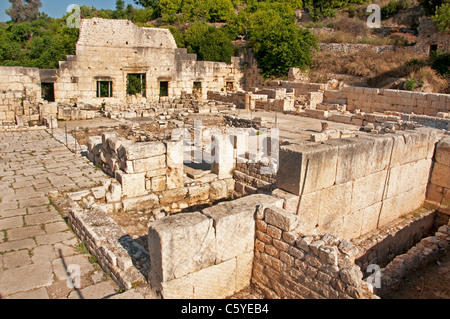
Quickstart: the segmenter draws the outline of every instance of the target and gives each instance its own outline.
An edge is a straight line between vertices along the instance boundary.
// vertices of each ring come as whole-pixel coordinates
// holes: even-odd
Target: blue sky
[[[71,4],[85,5],[92,6],[92,5],[98,9],[115,9],[116,0],[41,0],[43,5],[39,11],[44,12],[50,16],[55,18],[59,18],[63,16],[66,11],[67,7]],[[10,17],[4,12],[12,4],[7,0],[0,0],[0,21],[3,22],[10,20]],[[134,4],[133,0],[125,0],[126,5],[130,4]]]

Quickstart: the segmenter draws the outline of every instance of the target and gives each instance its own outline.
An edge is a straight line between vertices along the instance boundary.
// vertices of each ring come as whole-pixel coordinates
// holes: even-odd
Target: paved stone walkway
[[[102,172],[98,171],[83,158],[72,153],[63,145],[50,136],[46,130],[24,132],[0,132],[0,298],[30,298],[37,299],[78,298],[94,299],[117,295],[118,287],[100,268],[95,262],[91,263],[90,257],[58,212],[52,205],[47,195],[53,192],[70,192],[98,186],[106,177]],[[67,283],[68,272],[74,274],[71,264],[79,267],[81,285],[78,289],[70,288]]]

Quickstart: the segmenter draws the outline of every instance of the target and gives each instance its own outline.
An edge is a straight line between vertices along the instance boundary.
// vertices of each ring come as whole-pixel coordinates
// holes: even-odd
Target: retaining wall
[[[300,145],[289,145],[280,147],[279,169],[277,177],[277,185],[280,190],[275,191],[275,195],[285,199],[285,209],[299,216],[302,221],[301,227],[305,233],[320,234],[330,232],[347,239],[356,238],[422,206],[424,200],[437,137],[435,130],[424,129],[419,131],[405,131],[400,134],[388,134],[381,136],[362,136],[351,138],[329,140],[320,144],[311,142]]]
[[[434,160],[431,172],[430,179],[427,190],[427,200],[433,202],[438,207],[438,211],[446,215],[450,216],[450,137],[445,137],[437,143],[433,160]]]
[[[392,111],[406,113],[413,113],[419,115],[423,115],[436,116],[438,112],[450,112],[450,94],[442,94],[414,92],[398,90],[354,87],[346,87],[340,91],[332,91],[328,90],[324,92],[324,103],[331,103],[346,104],[348,112],[358,109],[364,112],[379,112]]]
[[[279,208],[270,207],[258,210],[256,225],[255,256],[253,270],[252,282],[265,293],[266,298],[301,299],[307,298],[312,299],[325,299],[370,298],[374,297],[366,283],[362,281],[363,275],[358,267],[354,263],[354,258],[358,250],[350,241],[342,240],[335,236],[327,234],[318,237],[300,236],[298,226],[302,221],[297,216]]]

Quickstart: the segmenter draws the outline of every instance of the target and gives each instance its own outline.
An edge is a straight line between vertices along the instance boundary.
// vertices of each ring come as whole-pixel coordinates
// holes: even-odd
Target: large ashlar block
[[[378,228],[383,226],[392,221],[400,217],[417,209],[422,206],[425,199],[427,185],[426,184],[410,190],[404,193],[388,198],[384,200],[379,219]]]
[[[183,277],[165,282],[163,282],[159,285],[154,287],[159,290],[161,294],[164,299],[194,299],[194,279],[192,275],[188,275]]]
[[[234,258],[224,262],[201,270],[192,274],[194,286],[194,299],[222,299],[233,295],[236,291],[236,259]]]
[[[134,172],[137,173],[144,173],[151,172],[155,170],[159,170],[165,168],[166,164],[166,156],[164,155],[158,155],[160,156],[156,156],[142,159],[137,159],[133,161],[132,160],[133,164]]]
[[[393,135],[394,141],[394,145],[392,150],[391,167],[397,166],[427,158],[428,155],[430,135],[431,133],[428,131],[406,131],[399,134]]]
[[[136,197],[141,196],[146,194],[145,179],[145,173],[133,174],[127,174],[120,170],[116,170],[115,174],[115,178],[121,183],[122,187],[122,195],[129,197]]]
[[[232,174],[234,167],[234,146],[232,142],[232,136],[224,135],[213,135],[211,138],[211,172],[218,175],[218,178],[221,179],[232,178]]]
[[[148,241],[152,272],[151,279],[157,282],[166,282],[174,279],[183,277],[214,265],[216,257],[215,250],[216,244],[215,233],[212,220],[198,212],[170,216],[152,223],[149,229]]]
[[[255,234],[255,222],[254,220],[255,206],[244,206],[242,207],[229,203],[221,203],[212,207],[203,210],[203,214],[211,218],[214,222],[214,226],[216,233],[216,263],[220,263],[243,254],[253,251]]]
[[[338,185],[324,189],[321,193],[319,216],[319,226],[322,230],[326,230],[330,229],[330,232],[335,229],[337,223],[342,223],[342,219],[345,215],[349,213],[351,208],[352,192],[352,181],[347,183]]]
[[[381,202],[378,202],[371,206],[365,208],[357,212],[362,216],[361,230],[360,228],[361,235],[363,235],[367,233],[376,229],[377,229],[378,223],[378,219],[380,214],[381,208]]]
[[[351,138],[347,139],[339,139],[333,140],[326,144],[334,145],[338,147],[338,156],[336,174],[336,184],[340,184],[361,178],[369,174],[372,169],[372,161],[373,147],[374,143],[372,139],[366,139]]]
[[[385,185],[386,184],[387,170],[377,172],[356,180],[353,183],[352,193],[351,200],[351,211],[354,212],[370,206],[378,202],[381,202]]]
[[[288,212],[282,209],[274,207],[266,208],[264,212],[265,216],[265,221],[269,224],[274,226],[284,231],[288,232],[292,230],[298,226],[299,220],[298,216]]]
[[[235,289],[237,293],[238,292],[244,289],[250,285],[252,274],[254,254],[253,252],[249,252],[249,253],[241,255],[236,257],[236,279],[235,283],[236,287]]]
[[[167,141],[165,142],[167,153],[166,157],[167,173],[167,189],[172,189],[179,188],[184,186],[183,165],[183,139],[178,141]]]
[[[136,143],[128,145],[122,145],[118,151],[119,157],[123,157],[127,160],[134,160],[143,159],[160,155],[164,155],[166,152],[166,148],[164,143],[158,142],[147,142],[143,143]]]
[[[437,163],[434,163],[431,177],[430,182],[435,185],[447,188],[450,188],[450,166],[448,166],[435,162]]]
[[[427,183],[429,178],[430,168],[431,168],[432,160],[430,159],[423,159],[418,161],[409,163],[399,166],[393,167],[390,171],[389,181],[387,187],[386,197],[389,198],[399,194],[403,193]]]
[[[282,189],[296,195],[307,194],[334,185],[336,178],[336,169],[338,154],[338,147],[330,145],[311,143],[306,143],[301,145],[294,144],[280,147],[279,164],[279,169],[277,175],[277,186]]]
[[[450,137],[446,137],[441,140],[437,143],[435,156],[435,160],[436,162],[446,166],[450,167]]]
[[[300,222],[298,228],[304,233],[311,233],[315,228],[317,231],[316,226],[318,227],[319,223],[319,215],[320,211],[321,195],[322,191],[323,190],[303,195],[301,198],[300,204],[298,207],[298,212],[297,212]]]

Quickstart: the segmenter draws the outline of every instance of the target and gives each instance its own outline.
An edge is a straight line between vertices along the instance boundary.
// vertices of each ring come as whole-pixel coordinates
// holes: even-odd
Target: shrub
[[[433,21],[437,29],[441,31],[446,33],[450,33],[450,3],[447,3],[437,8],[435,15],[433,17]]]

